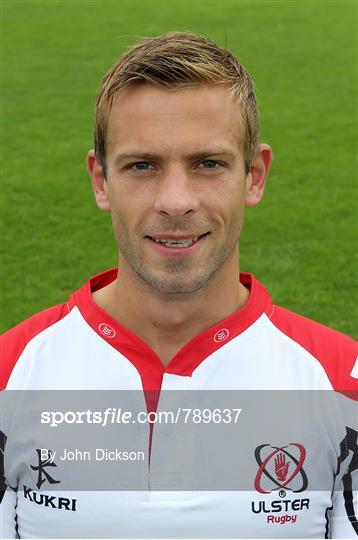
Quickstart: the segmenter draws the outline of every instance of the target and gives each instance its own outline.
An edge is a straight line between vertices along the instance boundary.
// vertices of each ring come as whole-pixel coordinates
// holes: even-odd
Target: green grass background
[[[356,149],[355,145],[357,77],[356,50],[357,10],[355,2],[345,1],[129,1],[18,1],[2,0],[2,67],[3,131],[1,184],[2,206],[2,241],[1,330],[5,330],[35,312],[64,300],[92,274],[116,265],[116,251],[109,217],[96,209],[85,167],[85,154],[92,145],[92,111],[99,79],[137,36],[150,36],[173,30],[191,30],[207,35],[236,53],[254,78],[260,105],[262,139],[272,145],[275,158],[265,199],[258,207],[248,209],[241,247],[241,269],[252,272],[267,286],[276,303],[354,336],[357,326],[357,294]]]

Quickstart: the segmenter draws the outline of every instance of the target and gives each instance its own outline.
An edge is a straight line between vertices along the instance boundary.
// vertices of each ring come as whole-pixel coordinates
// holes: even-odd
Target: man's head
[[[146,84],[169,90],[192,87],[200,84],[217,85],[226,85],[230,90],[238,105],[241,120],[242,140],[246,171],[247,173],[257,151],[259,139],[258,107],[251,78],[239,61],[230,51],[222,48],[212,41],[197,34],[175,32],[147,39],[134,46],[118,60],[102,80],[97,97],[95,111],[95,126],[94,135],[96,156],[106,173],[106,150],[108,121],[114,97],[120,90],[130,86]]]
[[[236,247],[241,233],[245,206],[255,205],[261,200],[271,159],[270,147],[258,143],[257,107],[251,81],[235,57],[204,38],[186,34],[171,34],[144,41],[124,56],[103,80],[97,101],[96,122],[96,149],[88,154],[88,164],[98,206],[104,211],[111,211],[114,232],[123,261],[121,275],[127,272],[140,277],[146,284],[162,294],[190,294],[202,290],[209,283],[237,280],[238,265]]]

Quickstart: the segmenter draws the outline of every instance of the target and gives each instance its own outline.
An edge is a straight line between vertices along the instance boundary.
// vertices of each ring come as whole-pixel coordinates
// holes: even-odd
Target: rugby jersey
[[[248,472],[243,489],[228,489],[218,475],[218,490],[205,484],[190,490],[190,482],[177,489],[175,477],[181,481],[185,477],[184,461],[177,470],[170,460],[176,444],[181,444],[156,425],[141,424],[137,436],[149,446],[148,459],[137,474],[143,474],[145,488],[114,489],[61,490],[64,475],[58,460],[52,469],[48,461],[40,459],[38,452],[40,445],[27,429],[20,437],[12,419],[3,410],[1,429],[3,452],[3,490],[1,494],[1,538],[343,538],[355,538],[358,534],[357,478],[358,471],[357,423],[337,420],[327,431],[320,425],[322,432],[313,444],[301,431],[296,433],[294,420],[280,435],[280,440],[270,439],[268,425],[270,419],[263,408],[245,440],[245,452],[253,466]],[[192,391],[254,392],[258,394],[269,391],[331,391],[352,405],[357,397],[357,344],[349,337],[273,304],[268,292],[251,274],[240,274],[240,282],[250,290],[250,299],[243,308],[191,339],[171,360],[166,367],[150,347],[96,304],[91,293],[107,285],[118,277],[116,268],[93,277],[64,303],[36,314],[1,336],[1,388],[6,391],[80,391],[137,391],[141,397],[139,406],[148,411],[160,411],[165,392],[177,391]],[[163,485],[156,482],[163,471],[160,455],[166,457],[172,475],[169,489],[157,489]],[[18,446],[21,463],[13,464],[11,455]],[[312,481],[313,474],[323,476],[322,489]],[[203,454],[203,467],[208,451],[206,447],[200,450]],[[274,421],[280,423],[280,414]]]

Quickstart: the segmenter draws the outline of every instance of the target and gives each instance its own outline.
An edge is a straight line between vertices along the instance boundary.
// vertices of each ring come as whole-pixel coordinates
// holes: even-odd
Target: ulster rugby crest
[[[287,445],[279,447],[268,444],[259,445],[255,450],[255,457],[259,467],[255,478],[254,485],[256,491],[266,494],[276,490],[289,490],[296,493],[306,490],[308,483],[307,476],[303,468],[306,455],[306,451],[303,445],[299,443],[291,443]]]

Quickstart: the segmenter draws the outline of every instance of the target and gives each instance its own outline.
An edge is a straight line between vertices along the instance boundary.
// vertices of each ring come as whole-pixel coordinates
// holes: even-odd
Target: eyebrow
[[[153,160],[159,160],[164,158],[158,154],[144,151],[136,150],[127,152],[118,154],[114,159],[114,163],[117,164],[130,159]],[[189,160],[202,159],[213,156],[224,155],[230,157],[234,157],[234,152],[231,148],[227,147],[216,147],[218,148],[213,148],[188,154],[184,157]]]

